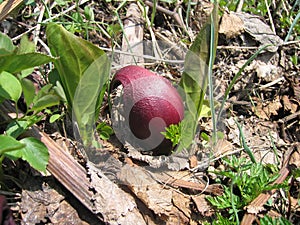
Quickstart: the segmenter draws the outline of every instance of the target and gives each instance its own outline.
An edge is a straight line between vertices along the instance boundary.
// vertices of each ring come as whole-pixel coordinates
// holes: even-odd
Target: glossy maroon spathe
[[[154,155],[170,154],[172,147],[172,143],[168,140],[164,139],[162,133],[166,127],[172,124],[177,124],[184,118],[184,108],[182,99],[177,91],[168,80],[148,70],[138,66],[127,66],[119,70],[114,77],[111,84],[112,89],[116,88],[120,83],[123,87],[122,97],[124,102],[125,111],[128,111],[128,123],[131,131],[138,139],[145,140],[151,136],[148,142],[146,140],[141,147],[147,151],[151,150]],[[156,146],[151,149],[148,148],[154,144]]]

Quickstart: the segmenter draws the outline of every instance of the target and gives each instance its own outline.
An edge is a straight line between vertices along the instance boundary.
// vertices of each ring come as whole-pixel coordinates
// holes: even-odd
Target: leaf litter
[[[233,118],[237,117],[242,126],[247,145],[251,148],[257,160],[269,164],[282,165],[283,156],[287,146],[298,143],[300,139],[299,116],[300,101],[299,70],[299,66],[290,62],[289,57],[294,54],[299,55],[299,43],[284,45],[282,40],[275,34],[266,23],[256,16],[243,13],[225,13],[222,18],[220,34],[224,34],[226,38],[220,37],[215,68],[215,74],[220,92],[216,100],[219,101],[229,82],[253,52],[253,48],[257,48],[262,45],[271,43],[277,46],[266,49],[270,52],[263,53],[246,68],[241,77],[237,82],[229,98],[229,103],[227,108],[228,118],[224,118],[224,140],[212,151],[206,147],[205,142],[200,138],[195,139],[195,146],[196,150],[193,155],[193,167],[189,162],[190,156],[183,157],[178,154],[166,159],[144,155],[129,146],[123,146],[126,150],[125,155],[131,161],[131,165],[123,160],[124,154],[119,153],[119,144],[115,141],[103,142],[104,146],[110,146],[106,150],[113,154],[113,163],[117,160],[116,167],[119,168],[119,162],[122,161],[121,169],[112,170],[113,175],[110,180],[116,179],[132,192],[133,197],[128,195],[129,208],[119,211],[119,215],[131,210],[143,207],[134,202],[141,201],[150,211],[149,221],[156,221],[153,217],[158,217],[156,223],[166,221],[170,224],[197,224],[201,219],[197,217],[198,213],[208,218],[214,218],[214,210],[206,200],[205,186],[207,181],[201,181],[204,187],[201,191],[194,188],[199,181],[191,179],[194,175],[194,168],[200,168],[199,164],[206,162],[200,171],[205,171],[209,167],[217,167],[220,161],[210,159],[210,153],[217,159],[225,155],[236,154],[244,156],[240,139],[240,133]],[[89,169],[91,174],[92,186],[95,190],[96,202],[100,199],[96,193],[102,193],[103,186],[96,182],[100,179],[107,179],[96,169]],[[76,215],[74,209],[67,207],[63,197],[59,196],[53,202],[55,209],[40,210],[40,212],[48,213],[59,208],[61,213],[72,212]],[[145,164],[150,167],[159,168],[168,167],[168,175],[164,172],[157,177],[146,171],[139,165]],[[210,122],[209,118],[202,121],[201,128],[204,132],[211,133]],[[299,213],[299,206],[296,201],[297,190],[292,197],[291,203],[295,214]],[[43,219],[50,218],[50,222],[59,223],[58,217],[50,216],[45,214],[39,217],[45,224],[49,223]],[[291,159],[291,164],[298,168],[299,151],[295,151]],[[248,213],[252,209],[255,214],[265,208],[260,205],[254,206],[248,206]],[[30,202],[28,193],[24,192],[21,202],[21,207]],[[23,211],[22,219],[27,217],[35,206]],[[101,208],[105,204],[99,202],[100,212],[109,215],[113,213]],[[169,19],[167,17],[165,27],[172,33],[177,32],[168,25]],[[119,193],[117,185],[108,182],[106,190],[114,186]],[[235,30],[227,29],[238,20],[238,25]],[[154,64],[153,69],[166,70],[167,66],[160,67]],[[107,13],[99,7],[95,7],[103,14]],[[46,194],[48,190],[42,188],[42,194]],[[293,182],[293,186],[299,186],[299,182]],[[37,204],[37,198],[33,198],[33,204]],[[112,221],[123,218],[111,217]],[[169,40],[170,36],[165,36],[166,32],[161,34]],[[100,41],[91,39],[95,44]],[[10,29],[10,35],[15,36]],[[145,37],[150,38],[148,32]],[[114,195],[117,199],[122,197]],[[172,42],[176,42],[174,36]],[[50,194],[55,198],[56,194]],[[14,25],[14,21],[9,21]],[[68,218],[64,218],[66,223]],[[111,18],[110,14],[107,18]]]

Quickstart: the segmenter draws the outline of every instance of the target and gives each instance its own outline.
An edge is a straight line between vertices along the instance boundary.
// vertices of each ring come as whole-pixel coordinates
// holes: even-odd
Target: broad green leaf
[[[38,66],[51,62],[55,61],[55,58],[39,53],[31,53],[19,54],[12,53],[14,54],[0,55],[0,63],[1,67],[0,68],[0,72],[2,71],[6,71],[12,73],[16,73],[21,71],[27,69],[37,66]]]
[[[0,73],[0,97],[4,98],[5,99],[12,100],[15,102],[17,102],[20,97],[22,92],[22,88],[20,83],[18,79],[13,75],[5,71]]]
[[[38,92],[35,96],[33,100],[33,103],[37,102],[38,100],[44,96],[49,94],[53,94],[53,92],[51,92],[52,86],[53,88],[52,84],[47,84],[43,86]]]
[[[33,106],[30,110],[31,111],[36,111],[38,112],[43,110],[49,107],[53,106],[58,105],[60,101],[60,97],[56,95],[50,94],[49,94],[40,98],[35,102]]]
[[[211,51],[210,47],[211,41],[210,41],[213,37],[215,45],[217,42],[217,26],[218,22],[215,17],[211,16],[209,20],[203,27],[200,31],[186,55],[184,65],[184,71],[181,78],[179,85],[181,89],[180,91],[186,105],[185,116],[184,120],[182,122],[182,138],[178,150],[182,150],[184,148],[188,148],[192,142],[195,134],[197,130],[199,118],[202,116],[201,112],[204,108],[206,111],[204,114],[208,113],[207,107],[203,107],[204,103],[204,99],[208,84],[208,76],[209,70],[210,56],[212,55],[214,59],[216,48]],[[217,10],[217,7],[214,7],[213,14],[216,14]],[[216,26],[213,34],[212,32],[212,26]]]
[[[25,101],[27,105],[27,109],[30,106],[33,101],[33,100],[35,96],[35,87],[32,81],[28,79],[24,78],[22,80],[21,78],[21,83],[22,87],[25,100]]]
[[[58,96],[60,97],[63,102],[67,102],[66,96],[63,88],[60,82],[58,81],[57,80],[55,87],[54,85],[53,89]]]
[[[106,53],[91,43],[76,36],[69,32],[60,25],[54,23],[50,23],[47,27],[46,32],[48,44],[50,48],[52,55],[60,58],[54,62],[55,66],[59,73],[62,84],[64,88],[70,110],[73,105],[75,93],[78,85],[84,73],[91,64],[96,61],[100,57]],[[98,80],[94,79],[87,82],[93,82],[98,84],[101,88],[103,84]],[[98,71],[98,74],[103,75],[102,71]],[[98,88],[94,91],[98,94]],[[99,75],[94,76],[99,78]]]
[[[5,153],[5,157],[6,156],[13,159],[16,158],[21,158],[26,161],[35,169],[39,171],[46,172],[46,168],[48,163],[49,157],[48,149],[47,148],[41,141],[36,139],[32,137],[28,137],[21,140],[20,139],[20,143],[26,145],[22,149]]]
[[[4,135],[0,135],[0,155],[4,154],[6,152],[17,150],[18,150],[24,147],[25,145],[14,138],[9,136]]]
[[[28,39],[27,35],[23,35],[21,39],[19,47],[17,51],[17,54],[22,54],[35,52],[36,47],[34,43]],[[33,67],[21,71],[21,77],[24,78],[31,74],[34,70],[34,67]]]
[[[91,64],[88,68],[84,73],[77,87],[76,92],[74,97],[73,108],[73,115],[77,122],[81,139],[87,144],[91,144],[93,136],[94,128],[95,115],[97,114],[97,105],[99,102],[100,94],[102,87],[106,82],[108,78],[109,74],[109,62],[107,57],[104,55]]]
[[[8,54],[13,52],[15,48],[15,47],[12,42],[12,41],[6,34],[0,33],[0,55],[4,54]]]
[[[187,104],[188,110],[192,112],[196,117],[198,119],[204,99],[205,93],[207,86],[208,63],[209,59],[210,29],[210,25],[208,22],[201,30],[188,52],[185,58],[184,71],[180,81],[180,85],[183,89],[186,96],[182,96],[187,100]]]

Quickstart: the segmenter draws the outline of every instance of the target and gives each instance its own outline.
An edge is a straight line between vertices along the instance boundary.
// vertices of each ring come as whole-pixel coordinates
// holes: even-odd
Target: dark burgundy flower
[[[134,138],[127,138],[127,142],[131,144],[132,139],[139,143],[137,145],[146,151],[150,151],[155,155],[170,154],[172,147],[170,140],[165,139],[161,133],[165,131],[165,128],[173,124],[177,124],[184,118],[184,108],[182,99],[177,91],[168,80],[158,75],[138,66],[127,66],[118,71],[112,81],[111,89],[114,89],[121,84],[123,88],[122,93],[122,99],[123,111],[125,122],[134,136]],[[126,132],[122,130],[115,133]]]

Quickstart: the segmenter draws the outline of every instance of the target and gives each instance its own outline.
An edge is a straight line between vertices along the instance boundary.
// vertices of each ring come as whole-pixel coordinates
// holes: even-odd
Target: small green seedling
[[[114,135],[114,132],[112,128],[104,122],[102,122],[98,124],[96,128],[96,129],[100,135],[100,138],[104,140],[108,140],[113,133]]]
[[[181,136],[181,123],[177,124],[172,124],[168,127],[166,128],[166,132],[161,132],[165,137],[165,138],[170,140],[172,142],[172,146],[174,147],[180,142]]]

